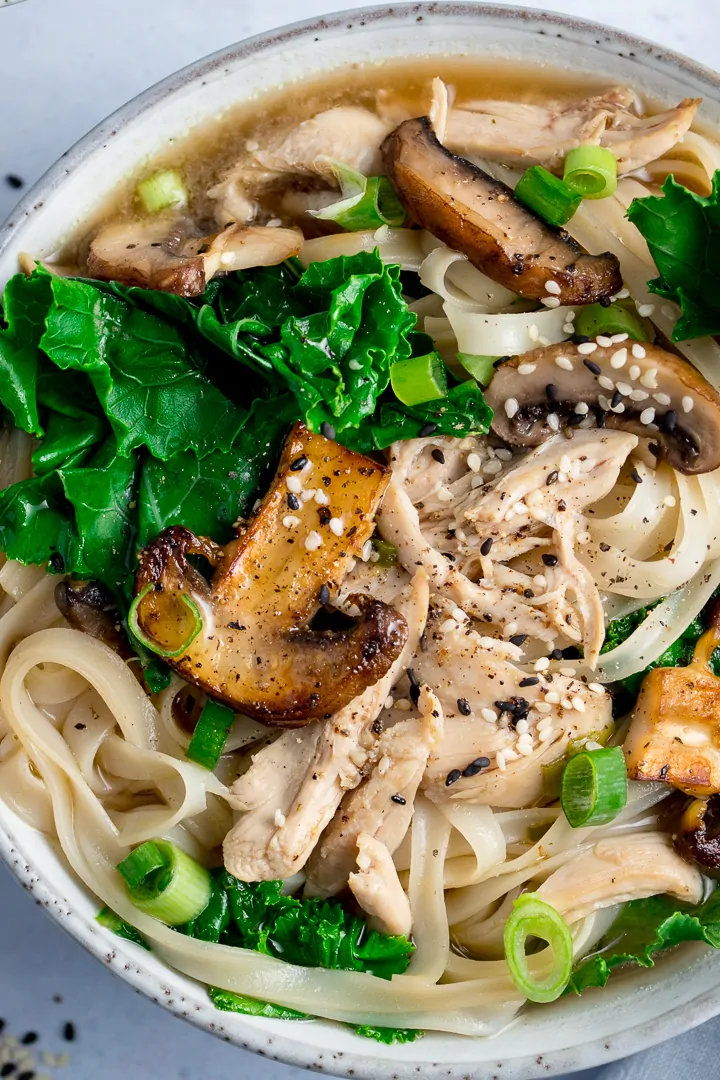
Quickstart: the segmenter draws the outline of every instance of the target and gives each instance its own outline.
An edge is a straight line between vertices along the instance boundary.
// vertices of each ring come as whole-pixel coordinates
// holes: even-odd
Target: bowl
[[[0,282],[15,272],[20,251],[47,257],[95,210],[118,180],[202,122],[218,117],[231,104],[259,97],[264,92],[354,62],[378,63],[391,58],[455,54],[548,65],[570,72],[591,73],[639,87],[658,102],[671,104],[688,95],[705,97],[705,122],[720,128],[720,77],[685,58],[596,23],[521,8],[467,3],[406,3],[393,7],[357,10],[285,27],[236,44],[182,70],[127,104],[68,151],[16,208],[0,231]],[[76,881],[54,846],[0,802],[0,853],[20,881],[51,916],[115,974],[159,1004],[229,1042],[271,1058],[326,1073],[378,1080],[406,1080],[421,1074],[425,1080],[525,1080],[602,1064],[684,1031],[720,1013],[720,958],[697,945],[670,953],[653,969],[629,973],[613,980],[605,990],[527,1010],[508,1030],[487,1041],[433,1033],[409,1046],[384,1047],[328,1022],[298,1023],[247,1017],[216,1011],[202,986],[164,966],[157,958],[111,934],[96,923],[97,902]]]

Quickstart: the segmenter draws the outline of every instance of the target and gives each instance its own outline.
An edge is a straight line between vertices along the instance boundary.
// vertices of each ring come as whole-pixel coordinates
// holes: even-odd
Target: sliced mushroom
[[[438,141],[428,116],[405,121],[386,138],[382,147],[385,170],[407,210],[416,221],[449,246],[465,254],[471,263],[514,292],[533,299],[546,298],[548,282],[554,282],[560,291],[556,294],[562,304],[588,304],[610,296],[623,288],[618,259],[611,252],[596,256],[584,254],[566,232],[550,226],[515,198],[511,189],[466,159],[453,155]]]
[[[192,235],[188,223],[183,222],[171,224],[162,219],[111,225],[102,230],[91,242],[88,256],[88,272],[95,278],[164,291],[187,297],[201,295],[207,284],[217,273],[278,264],[299,252],[305,239],[299,230],[261,226],[254,227],[231,224],[219,233],[207,236]]]
[[[720,680],[710,669],[709,662],[714,650],[720,643],[720,605],[715,611],[712,627],[698,640],[691,665],[683,668],[655,668],[644,679],[624,746],[629,776],[638,780],[663,781],[697,797],[720,793]]]
[[[608,345],[565,343],[537,350],[509,360],[498,368],[484,396],[494,411],[493,430],[510,445],[536,446],[556,433],[559,426],[596,425],[622,429],[650,439],[653,453],[686,475],[708,472],[720,467],[720,396],[695,368],[686,361],[658,347],[626,341]]]
[[[676,846],[684,856],[702,866],[704,872],[714,877],[720,877],[720,797],[716,795],[707,798],[693,799],[685,810],[680,821],[679,830],[674,839]]]
[[[380,464],[313,433],[298,423],[288,437],[273,485],[254,518],[225,549],[178,526],[168,529],[140,554],[140,568],[136,576],[137,616],[140,631],[183,677],[238,711],[270,725],[295,726],[330,716],[386,673],[402,649],[408,633],[406,620],[394,608],[368,597],[351,597],[362,615],[350,629],[317,631],[309,626],[315,613],[335,595],[353,558],[359,557],[373,530],[375,513],[388,481],[387,471]],[[190,556],[205,557],[216,570],[211,584],[188,562]],[[197,621],[197,611],[202,619],[202,630],[192,639]]]
[[[83,581],[64,580],[59,582],[55,589],[55,601],[59,610],[71,626],[103,642],[125,659],[133,655],[126,638],[120,628],[120,620],[113,597],[101,583],[96,581],[81,582]]]

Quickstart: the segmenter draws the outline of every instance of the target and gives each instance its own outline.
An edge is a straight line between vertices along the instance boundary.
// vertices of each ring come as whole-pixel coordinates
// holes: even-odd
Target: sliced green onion
[[[208,987],[208,994],[215,1006],[219,1009],[248,1015],[279,1019],[306,1020],[310,1018],[307,1014],[282,1006],[249,997],[215,987]]]
[[[621,747],[611,747],[597,750],[585,751],[569,759],[563,774],[561,792],[561,805],[569,824],[574,827],[601,825],[613,820],[626,805],[628,791],[625,758]]]
[[[376,229],[384,225],[398,227],[404,224],[406,213],[389,180],[383,176],[369,177],[334,159],[324,157],[319,159],[329,166],[341,188],[341,199],[326,207],[308,213],[317,219],[331,221],[349,231],[355,231]]]
[[[397,398],[404,404],[410,406],[445,397],[447,393],[447,384],[446,371],[441,356],[434,352],[422,356],[394,362],[391,366],[390,375],[392,388]]]
[[[211,897],[212,881],[208,871],[179,848],[164,839],[155,839],[144,843],[135,849],[116,867],[125,880],[130,898],[135,907],[169,925],[176,926],[193,920],[205,909]]]
[[[374,564],[382,568],[389,568],[398,564],[398,552],[396,547],[391,543],[383,540],[375,536],[371,541],[374,554],[378,557],[373,560]]]
[[[176,170],[169,169],[159,171],[137,184],[137,195],[147,213],[156,213],[168,208],[186,205],[188,200],[187,191],[181,176]]]
[[[610,150],[604,147],[595,145],[583,145],[570,151],[564,161],[564,181],[571,190],[583,198],[594,199],[604,198],[613,194],[617,186],[617,160]]]
[[[222,753],[231,727],[236,717],[233,710],[213,700],[208,700],[204,705],[186,753],[187,758],[211,770],[215,769]]]
[[[504,947],[507,966],[514,983],[524,996],[534,1002],[549,1002],[558,998],[566,988],[572,973],[572,939],[569,928],[557,910],[545,902],[536,893],[527,893],[515,900],[513,911],[506,923],[504,931]],[[525,949],[527,938],[537,938],[546,942],[552,951],[552,967],[544,972],[531,971]],[[544,957],[543,953],[533,957],[533,967]]]
[[[164,649],[151,639],[147,637],[139,625],[138,614],[139,605],[150,592],[154,591],[154,587],[151,582],[133,600],[128,613],[128,624],[131,631],[138,641],[148,649],[161,657],[173,658],[181,656],[202,630],[202,618],[199,608],[191,598],[184,593],[180,593],[180,599],[185,605],[193,616],[193,625],[188,636],[183,642],[181,646],[173,650]]]
[[[541,765],[543,784],[543,793],[546,799],[555,800],[560,798],[563,774],[568,760],[585,751],[588,744],[594,742],[604,746],[608,741],[614,730],[614,725],[610,723],[602,730],[591,732],[586,736],[579,739],[571,739],[568,743],[565,754],[551,762]]]
[[[515,197],[549,223],[556,226],[562,226],[572,217],[582,202],[582,195],[572,189],[562,180],[555,176],[542,166],[537,165],[531,167],[522,175],[515,188]]]
[[[121,919],[114,911],[108,907],[104,907],[95,918],[98,924],[114,933],[118,936],[131,941],[150,951],[150,946],[142,935],[130,924]]]
[[[487,386],[490,382],[495,372],[495,365],[498,359],[497,357],[468,354],[459,352],[457,355],[457,359],[461,366],[483,387]]]
[[[597,302],[578,309],[575,321],[575,333],[594,339],[599,335],[611,336],[615,334],[626,333],[630,338],[640,341],[654,341],[654,333],[651,322],[638,314],[633,302],[628,303],[617,301],[605,307]]]

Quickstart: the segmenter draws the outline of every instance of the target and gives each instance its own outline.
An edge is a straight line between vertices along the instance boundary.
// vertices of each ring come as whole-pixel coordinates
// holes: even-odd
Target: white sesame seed
[[[569,455],[563,454],[560,459],[559,464],[559,470],[565,473],[569,473],[572,467],[572,461]]]
[[[275,810],[274,821],[275,826],[280,828],[284,826],[286,822],[286,818],[282,811],[279,808]]]
[[[291,493],[298,494],[302,491],[302,482],[299,477],[293,476],[289,476],[286,480],[286,486]]]
[[[523,375],[523,376],[532,374],[536,369],[537,365],[533,363],[528,363],[524,364],[520,364],[517,369],[518,374]]]
[[[301,519],[293,515],[286,515],[282,520],[283,526],[289,529],[294,528],[300,525]]]
[[[557,297],[548,296],[541,299],[541,303],[547,308],[551,309],[558,308],[561,302]]]
[[[627,299],[630,295],[629,290],[624,286],[619,292],[615,294],[615,299]]]
[[[537,659],[534,664],[534,669],[537,673],[545,670],[549,668],[550,664],[550,660],[548,656],[544,656]]]
[[[362,369],[362,365],[357,359],[353,358],[349,361],[348,365],[349,369],[357,371]]]
[[[543,701],[539,701],[534,704],[534,709],[539,713],[543,714],[547,714],[551,712],[551,704]]]
[[[568,479],[567,473],[561,470],[558,473],[558,481],[562,484],[566,483]]]
[[[520,754],[524,756],[531,756],[533,752],[533,745],[526,743],[521,743],[519,740],[517,744],[517,749]]]
[[[594,682],[588,684],[588,690],[593,693],[599,696],[603,696],[606,692],[604,685]]]
[[[313,489],[308,489],[303,491],[301,497],[303,502],[308,502],[315,498],[317,492]]]
[[[511,637],[515,635],[518,631],[519,627],[517,621],[512,621],[507,623],[504,629],[504,635],[507,637]]]
[[[562,356],[557,356],[555,359],[555,365],[561,369],[569,371],[573,371],[574,369],[572,362],[569,358]]]
[[[505,748],[504,754],[506,761],[513,761],[518,759],[519,755],[514,749],[510,748]]]
[[[655,310],[655,304],[638,304],[636,301],[636,307],[639,315],[644,318],[650,318],[654,314]]]
[[[631,390],[630,397],[631,401],[639,402],[647,400],[649,397],[649,392],[637,389]]]
[[[536,728],[537,732],[541,732],[552,726],[553,722],[553,718],[548,715],[544,715],[537,721]]]
[[[450,502],[454,498],[453,494],[450,489],[445,486],[441,486],[437,493],[437,499],[442,502]]]
[[[545,288],[547,293],[551,294],[556,296],[561,294],[561,287],[556,281],[552,280],[548,280],[545,284]]]
[[[589,544],[591,540],[591,536],[589,532],[585,531],[578,534],[577,537],[577,543],[581,545],[585,545]]]
[[[512,452],[509,448],[500,447],[495,450],[495,453],[498,458],[503,461],[508,461],[512,460]]]
[[[551,690],[545,696],[545,701],[550,704],[558,704],[560,701],[560,695],[557,691]]]
[[[368,562],[370,559],[374,549],[371,540],[368,540],[364,543],[361,554],[361,558],[363,562]]]
[[[552,738],[554,733],[552,728],[550,726],[538,734],[538,738],[540,743],[544,743],[548,741]]]
[[[537,342],[539,337],[539,330],[536,324],[532,324],[528,330],[528,335],[531,341]]]
[[[526,514],[527,512],[527,507],[523,500],[517,500],[514,506],[514,512],[519,515]]]
[[[573,667],[559,667],[559,673],[564,676],[571,678],[576,675],[576,669]]]
[[[562,709],[568,711],[572,710],[573,706],[572,701],[566,697],[561,699],[560,704]]]
[[[498,751],[496,755],[496,764],[499,771],[505,771],[506,767],[506,760],[505,756],[502,751]]]
[[[590,355],[597,350],[597,342],[584,342],[577,346],[577,350],[579,354],[584,355]]]
[[[480,709],[480,714],[483,719],[488,722],[497,722],[498,717],[496,711],[488,707]]]
[[[511,419],[515,416],[519,408],[519,404],[516,398],[510,398],[506,400],[504,407],[507,417]]]
[[[575,405],[574,412],[579,415],[586,415],[589,411],[589,407],[587,403],[583,402],[579,402]]]
[[[601,409],[605,411],[609,411],[610,407],[610,401],[606,396],[602,395],[598,395],[598,403]]]
[[[568,313],[567,315],[567,319],[569,322],[573,322],[576,318],[576,314],[575,310],[571,309]]]
[[[467,536],[464,530],[458,527],[455,531],[456,538],[462,543],[467,543]]]
[[[632,354],[634,358],[639,359],[644,359],[646,356],[646,349],[642,345],[638,343],[634,343],[632,346]]]
[[[496,456],[496,451],[494,447],[489,446],[488,448],[487,446],[487,452],[490,458],[492,458]]]
[[[391,694],[385,699],[384,706],[387,710],[388,709],[392,708],[394,703],[394,699]]]
[[[643,373],[639,380],[642,385],[650,389],[657,389],[657,368],[651,368]]]
[[[452,618],[457,622],[461,624],[465,621],[467,617],[464,611],[458,607],[456,607],[451,611],[450,616]]]
[[[609,348],[612,344],[612,338],[604,335],[598,335],[596,339],[598,346],[605,348]]]
[[[684,396],[681,402],[682,408],[685,413],[692,411],[694,404],[694,399],[689,396]]]
[[[330,499],[328,495],[321,489],[317,489],[315,493],[315,500],[317,504],[326,506],[330,504]]]
[[[560,424],[558,415],[554,413],[549,413],[547,417],[547,425],[551,431],[559,431]]]
[[[608,377],[604,375],[600,375],[598,378],[598,382],[601,387],[609,391],[614,390],[615,386],[614,382]]]
[[[571,700],[573,709],[578,712],[583,713],[586,709],[586,705],[583,699],[577,695],[573,696]]]
[[[456,630],[458,627],[458,625],[454,619],[449,618],[443,622],[439,628],[442,633],[447,633]]]
[[[492,460],[483,465],[482,471],[486,474],[491,475],[495,475],[502,471],[502,463],[498,460]]]
[[[632,387],[628,383],[619,381],[616,384],[616,388],[622,395],[627,396],[632,392]]]
[[[342,536],[344,529],[344,523],[342,518],[332,517],[328,523],[331,531],[337,536]]]
[[[617,351],[611,356],[610,361],[611,367],[615,369],[620,369],[625,365],[628,355],[628,351],[626,347]]]
[[[642,370],[640,366],[636,364],[634,364],[629,367],[628,374],[629,378],[633,381],[639,378],[641,374]]]
[[[670,405],[671,401],[670,396],[663,392],[653,394],[654,400],[659,404],[665,406]]]
[[[547,586],[547,580],[543,574],[538,574],[533,578],[533,582],[536,587],[540,589],[545,589]]]
[[[668,494],[663,500],[663,505],[667,507],[672,508],[676,506],[676,500],[674,496]]]
[[[321,536],[317,531],[313,530],[308,535],[305,541],[305,548],[309,551],[317,550],[323,544],[323,540]]]
[[[482,458],[476,453],[470,453],[467,458],[467,465],[470,470],[475,473],[479,472],[482,464]]]
[[[623,342],[627,340],[629,336],[628,333],[625,332],[612,335],[611,340],[613,344],[618,344]]]
[[[475,489],[484,485],[486,481],[482,476],[475,475],[471,479],[471,488]]]
[[[654,422],[655,416],[655,411],[654,407],[649,407],[640,412],[640,422],[644,425],[648,425]]]
[[[563,325],[563,332],[569,335],[574,333],[574,326],[572,322],[568,322]]]
[[[398,698],[395,702],[394,706],[397,710],[402,711],[410,711],[411,707],[411,702],[406,698]]]
[[[515,728],[519,736],[520,735],[527,734],[529,731],[529,727],[527,719],[521,719],[517,721]]]

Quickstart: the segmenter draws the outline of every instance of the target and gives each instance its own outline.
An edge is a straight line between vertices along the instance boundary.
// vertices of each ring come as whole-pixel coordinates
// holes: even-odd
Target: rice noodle
[[[570,335],[564,328],[570,314],[576,308],[560,307],[527,313],[511,313],[497,314],[471,312],[452,300],[447,300],[443,306],[457,341],[458,350],[463,353],[492,356],[507,356],[530,351],[540,344],[555,344],[567,340]]]

